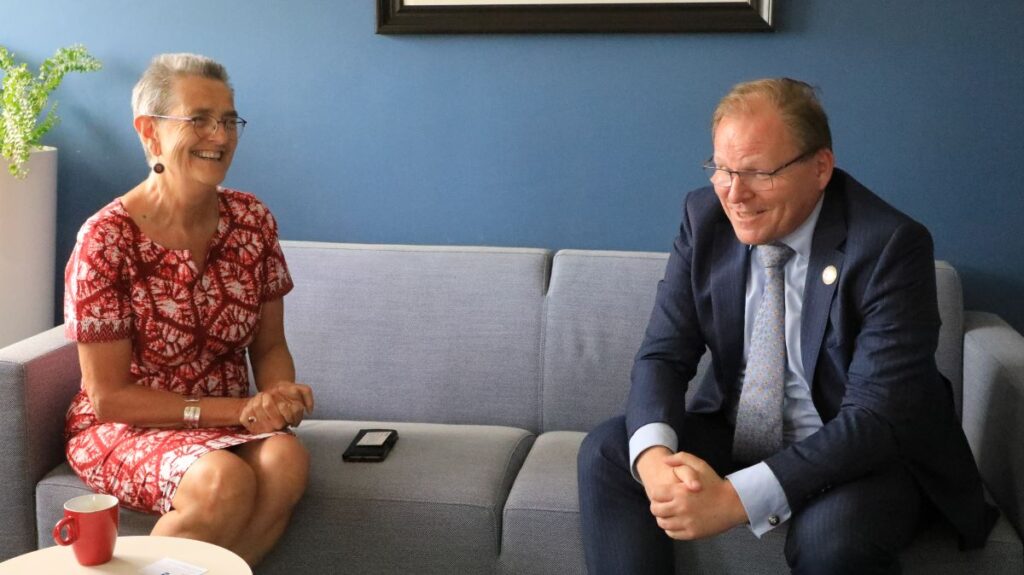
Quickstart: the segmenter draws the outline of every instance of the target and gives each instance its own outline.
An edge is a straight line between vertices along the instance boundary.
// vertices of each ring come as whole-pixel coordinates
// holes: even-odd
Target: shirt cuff
[[[750,530],[759,538],[790,518],[791,510],[780,483],[766,463],[762,462],[728,475],[727,479],[731,482],[739,497],[748,517]]]
[[[631,469],[632,474],[635,480],[642,483],[636,469],[637,458],[646,450],[655,446],[664,446],[674,453],[678,448],[678,436],[672,427],[665,423],[655,422],[643,426],[636,431],[629,440],[629,446]]]

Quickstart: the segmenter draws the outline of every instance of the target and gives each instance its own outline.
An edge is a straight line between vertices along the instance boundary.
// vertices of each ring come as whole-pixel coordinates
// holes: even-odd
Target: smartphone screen
[[[389,430],[376,430],[367,432],[357,441],[356,445],[360,447],[376,447],[383,446],[393,432]]]

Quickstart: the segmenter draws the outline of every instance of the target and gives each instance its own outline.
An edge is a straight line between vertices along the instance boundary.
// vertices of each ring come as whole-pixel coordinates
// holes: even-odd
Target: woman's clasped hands
[[[312,390],[309,386],[295,382],[281,381],[255,394],[244,404],[239,416],[239,422],[248,432],[256,434],[280,430],[290,426],[298,426],[305,416],[312,412],[314,405]]]

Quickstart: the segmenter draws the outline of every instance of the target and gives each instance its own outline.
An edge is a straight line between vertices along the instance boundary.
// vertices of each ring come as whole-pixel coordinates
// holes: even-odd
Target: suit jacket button
[[[768,517],[768,521],[769,525],[773,527],[777,526],[780,522],[780,520],[778,516],[773,514]]]

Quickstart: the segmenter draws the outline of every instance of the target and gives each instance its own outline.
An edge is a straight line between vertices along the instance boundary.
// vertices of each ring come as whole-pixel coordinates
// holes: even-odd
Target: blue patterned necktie
[[[782,422],[785,372],[786,366],[784,264],[795,252],[783,244],[757,245],[756,255],[765,269],[765,282],[762,298],[757,311],[751,336],[743,384],[737,409],[733,456],[738,462],[749,463],[761,461],[782,448],[783,435]]]

